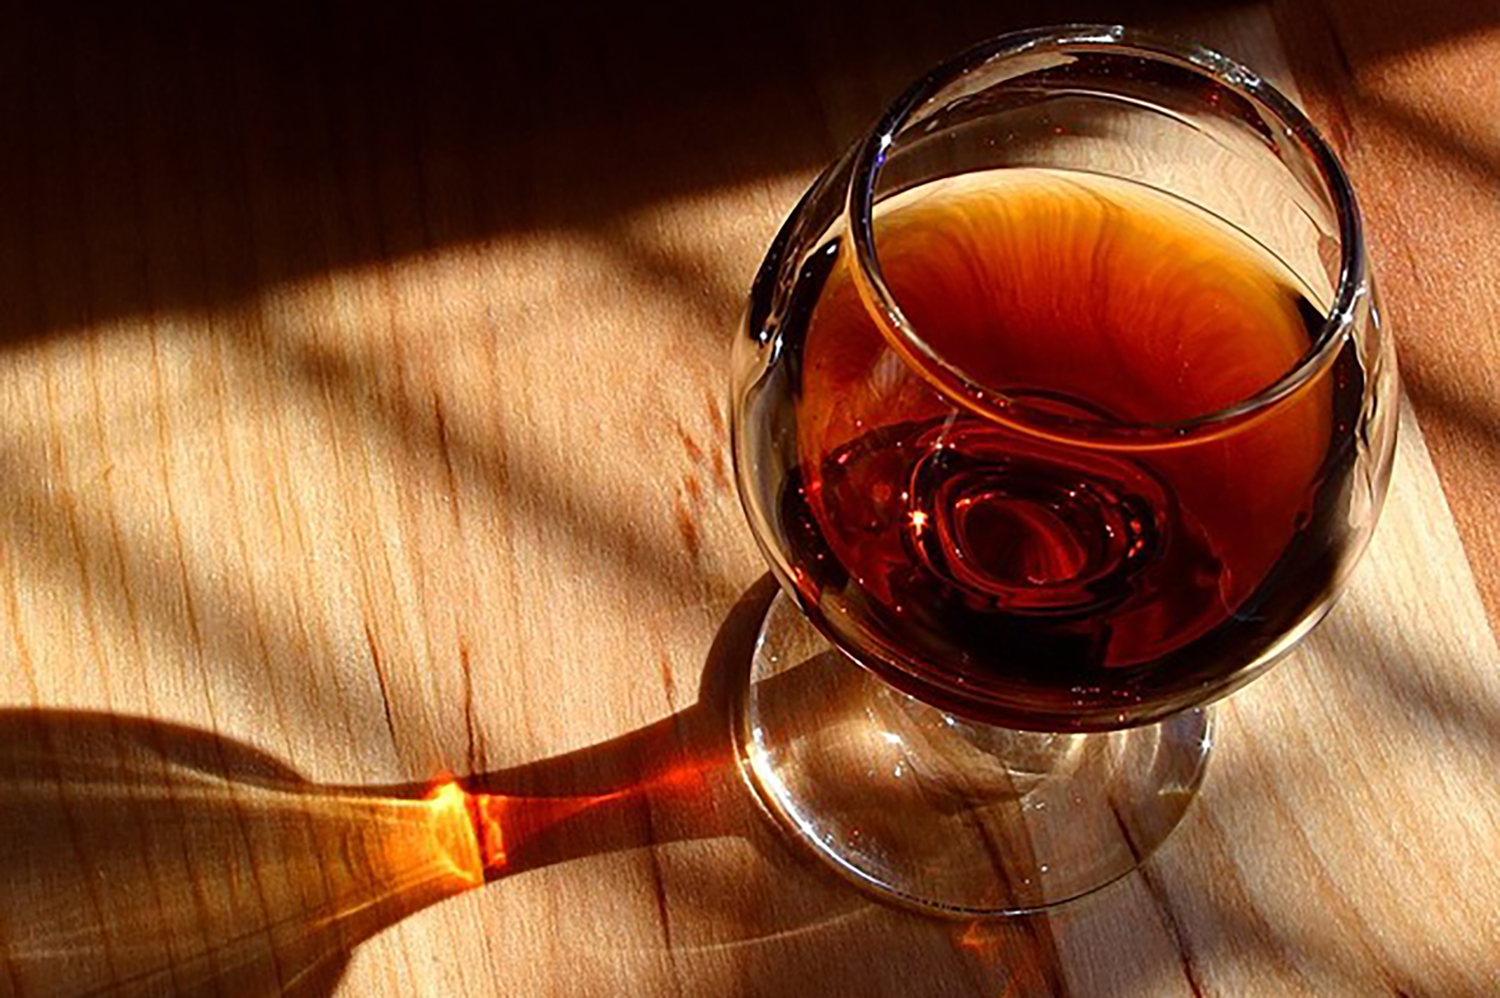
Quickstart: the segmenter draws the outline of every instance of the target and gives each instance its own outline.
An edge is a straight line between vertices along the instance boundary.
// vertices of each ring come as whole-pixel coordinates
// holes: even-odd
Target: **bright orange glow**
[[[476,885],[506,872],[513,853],[538,836],[547,835],[563,823],[583,813],[613,803],[659,794],[676,796],[704,791],[707,771],[717,766],[712,760],[684,760],[642,779],[607,792],[553,797],[517,796],[466,791],[452,776],[440,777],[420,805],[429,809],[434,838],[449,867],[467,882]]]
[[[500,803],[503,799],[487,794],[470,794],[468,804],[475,831],[482,870],[492,873],[504,868],[506,860],[505,836],[500,817]]]
[[[422,803],[428,810],[428,820],[434,839],[447,866],[467,883],[476,886],[484,882],[483,854],[469,806],[469,795],[454,781],[448,780],[437,785]]]
[[[1025,931],[1017,933],[1013,923],[998,923],[979,920],[970,923],[962,929],[956,940],[958,947],[994,978],[999,989],[994,998],[1011,998],[1015,996],[1054,992],[1057,986],[1050,980],[1046,969],[1048,957],[1045,948],[1039,946],[1035,936]]]
[[[658,773],[641,784],[639,789],[643,791],[668,790],[679,792],[706,792],[706,773],[721,766],[721,762],[717,760],[702,760],[700,761],[685,761],[672,766]]]

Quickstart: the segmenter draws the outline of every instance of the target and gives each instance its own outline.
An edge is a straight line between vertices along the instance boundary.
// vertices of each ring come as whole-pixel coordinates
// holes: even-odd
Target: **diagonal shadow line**
[[[273,3],[249,12],[182,10],[164,24],[76,24],[66,15],[31,10],[2,37],[23,39],[38,77],[1,121],[36,134],[10,145],[16,158],[0,171],[0,199],[21,210],[0,212],[0,245],[25,246],[33,233],[66,232],[85,247],[99,245],[93,300],[85,307],[60,297],[55,315],[7,315],[6,333],[14,338],[43,325],[78,325],[152,308],[215,308],[261,286],[366,261],[386,260],[516,229],[593,229],[603,219],[685,189],[711,188],[768,173],[808,167],[827,151],[805,140],[766,142],[778,111],[806,114],[805,99],[787,79],[760,71],[759,55],[773,47],[775,18],[759,9],[736,16],[741,30],[708,48],[696,35],[698,18],[676,19],[659,11],[608,12],[584,25],[545,11],[499,11],[484,3],[451,4],[441,18],[414,18],[369,9],[315,12]],[[333,205],[341,205],[345,230],[321,239],[275,241],[247,267],[243,244],[280,228],[302,236]],[[195,213],[223,220],[229,238],[196,241],[184,218]],[[149,245],[129,237],[144,225],[155,237]],[[7,264],[24,267],[28,256],[0,253]],[[632,156],[600,155],[609,147],[637,150]]]
[[[1433,625],[1423,612],[1420,620],[1390,622],[1390,628],[1362,628],[1359,633],[1360,643],[1374,646],[1376,668],[1363,663],[1360,668],[1361,689],[1380,696],[1392,715],[1427,729],[1443,732],[1457,752],[1500,756],[1500,699],[1484,684],[1495,662],[1461,660],[1449,651],[1439,658],[1434,654],[1440,643],[1429,639]],[[1352,651],[1344,654],[1352,660],[1358,656]]]
[[[605,228],[595,246],[625,272],[632,286],[657,295],[667,315],[687,312],[692,322],[663,323],[677,328],[677,338],[687,348],[714,357],[716,368],[726,368],[730,339],[746,303],[759,257],[741,274],[725,262],[711,260],[703,250],[672,248],[663,235],[647,232],[636,217]]]
[[[1481,33],[1500,25],[1500,4],[1493,0],[1437,0],[1415,8],[1399,0],[1356,0],[1349,4],[1362,24],[1369,28],[1361,38],[1362,55],[1371,60],[1389,59],[1402,53],[1419,50],[1453,38]]]
[[[1486,392],[1464,390],[1468,386],[1454,383],[1452,370],[1408,365],[1402,377],[1427,438],[1427,443],[1442,470],[1438,480],[1450,503],[1461,513],[1468,498],[1486,491],[1491,483],[1500,481],[1500,409]],[[1484,553],[1500,551],[1500,528],[1491,516],[1474,515],[1478,510],[1471,507],[1467,515],[1456,517],[1456,525],[1464,542],[1465,554],[1492,622],[1500,620],[1500,567]],[[1458,377],[1478,380],[1472,367]]]
[[[1452,428],[1470,452],[1470,458],[1490,468],[1500,467],[1500,407],[1493,398],[1481,392],[1467,391],[1443,377],[1424,372],[1420,377],[1404,377],[1404,382],[1418,411],[1422,413],[1424,426],[1430,419]]]
[[[1432,114],[1419,111],[1400,99],[1355,81],[1351,88],[1359,113],[1371,117],[1378,126],[1392,131],[1417,148],[1435,153],[1449,163],[1458,167],[1474,181],[1489,186],[1500,184],[1500,144],[1487,142],[1479,136],[1458,131]]]
[[[367,393],[366,373],[358,362],[325,346],[306,345],[277,347],[309,388],[345,398],[360,394],[366,401],[360,412],[374,415],[360,427],[375,432],[382,441],[425,472],[427,480],[442,482],[452,468],[456,476],[471,468],[480,480],[480,492],[511,514],[531,517],[549,526],[548,540],[560,539],[582,548],[590,556],[588,564],[602,571],[611,582],[637,586],[646,582],[665,594],[699,596],[703,590],[721,594],[735,586],[729,575],[702,565],[683,573],[674,554],[682,545],[678,539],[646,530],[640,517],[628,515],[606,495],[597,495],[565,485],[573,477],[566,465],[541,453],[519,454],[514,440],[500,442],[498,434],[467,425],[453,412],[443,407],[438,392],[423,404],[404,392]],[[516,496],[526,497],[524,502],[505,501]]]
[[[132,633],[141,624],[180,648],[197,649],[206,663],[258,663],[257,676],[274,662],[303,660],[328,638],[309,628],[303,608],[293,605],[289,614],[274,593],[252,593],[221,567],[211,573],[182,562],[182,579],[163,585],[130,585],[136,566],[181,562],[114,521],[117,509],[92,514],[67,496],[59,506],[23,484],[43,477],[12,455],[0,455],[10,467],[2,478],[12,483],[3,515],[10,520],[8,533],[30,533],[45,556],[34,564],[51,565],[54,578],[72,580],[82,552],[110,552],[103,568],[113,567],[114,579],[89,579],[92,601],[125,623]],[[438,483],[457,466],[477,468],[487,496],[526,495],[531,501],[514,507],[551,523],[561,537],[586,544],[614,581],[636,586],[649,579],[667,593],[681,596],[687,579],[693,596],[732,590],[732,581],[716,572],[703,577],[701,565],[686,574],[660,555],[677,547],[669,538],[644,532],[635,518],[624,518],[605,498],[557,488],[570,477],[560,465],[542,472],[493,447],[478,445],[479,432],[444,414],[437,392],[430,407],[418,407],[405,393],[375,393],[360,365],[328,349],[290,348],[284,336],[270,339],[282,353],[272,366],[294,371],[302,382],[347,409],[355,398],[379,397],[377,427],[404,456],[424,466],[429,480]],[[369,683],[344,693],[364,702],[360,710],[373,710]],[[320,698],[304,695],[288,699],[310,709]],[[253,342],[238,335],[227,339],[253,353]]]
[[[12,342],[59,329],[93,327],[142,312],[207,313],[287,281],[525,231],[599,232],[601,224],[680,196],[819,167],[848,139],[804,124],[823,121],[826,103],[841,105],[841,118],[863,123],[887,96],[865,85],[869,75],[903,81],[986,33],[1028,22],[1119,16],[1107,3],[1022,1],[999,8],[974,0],[918,15],[896,0],[844,1],[820,18],[792,0],[713,10],[679,0],[638,8],[602,8],[582,23],[560,7],[515,8],[464,0],[425,16],[387,5],[265,3],[212,8],[179,0],[149,0],[126,10],[15,6],[0,12],[0,283],[23,291],[19,301],[4,303],[0,335]],[[45,315],[25,300],[38,284],[66,290],[83,257],[86,295],[56,293]],[[1155,0],[1145,15],[1188,9],[1180,0]],[[216,220],[202,232],[194,218]]]
[[[1444,355],[1441,339],[1410,335],[1399,342],[1411,363],[1404,365],[1403,376],[1421,422],[1433,429],[1429,443],[1439,457],[1448,454],[1450,459],[1442,462],[1444,491],[1451,491],[1456,482],[1494,480],[1500,470],[1500,415],[1493,401],[1492,385],[1500,384],[1500,367],[1482,351],[1469,351],[1461,364]],[[1350,91],[1357,122],[1385,132],[1394,148],[1451,167],[1483,191],[1500,189],[1500,146],[1476,136],[1359,81],[1357,66],[1352,66],[1342,85]],[[1458,517],[1459,530],[1478,553],[1500,550],[1492,518],[1474,512]],[[1470,557],[1483,599],[1493,621],[1500,610],[1500,580],[1491,557]],[[1419,291],[1423,278],[1421,229],[1412,218],[1407,245],[1392,248],[1405,254],[1408,290]],[[1414,193],[1409,183],[1392,184],[1401,176],[1387,168],[1387,208],[1395,213],[1398,227],[1410,212],[1406,205]],[[1478,288],[1495,287],[1500,273],[1483,259],[1470,262],[1479,272],[1466,275]],[[1462,513],[1467,502],[1457,495],[1456,509]]]
[[[1437,668],[1381,669],[1370,687],[1385,699],[1393,713],[1399,712],[1431,729],[1443,732],[1457,752],[1478,752],[1500,760],[1500,703],[1476,684],[1462,684],[1458,680],[1465,670],[1485,667],[1485,663],[1467,662],[1449,660]],[[1500,830],[1500,812],[1488,816]]]
[[[1500,478],[1500,414],[1493,402],[1481,393],[1462,393],[1439,372],[1424,372],[1421,377],[1404,376],[1404,381],[1426,433],[1427,443],[1442,470],[1438,481],[1453,508],[1467,515],[1454,517],[1465,547],[1464,553],[1478,586],[1479,594],[1493,625],[1500,620],[1500,567],[1491,556],[1500,549],[1500,525],[1479,506],[1468,506],[1466,500],[1489,491]]]
[[[44,571],[65,588],[76,584],[75,572],[95,573],[84,580],[93,607],[122,622],[132,635],[143,627],[174,646],[192,651],[207,667],[240,664],[259,677],[273,670],[278,686],[292,681],[295,670],[276,669],[274,663],[302,661],[337,639],[320,631],[295,601],[289,604],[272,592],[251,593],[243,577],[217,566],[211,570],[180,554],[164,550],[117,520],[118,509],[90,510],[73,497],[26,486],[45,477],[14,455],[0,453],[0,481],[8,482],[0,509],[0,524],[11,539],[25,537],[29,571]],[[680,547],[675,540],[643,531],[637,518],[625,518],[607,499],[562,487],[569,477],[561,466],[539,471],[536,464],[476,443],[477,432],[443,415],[437,404],[419,409],[404,395],[389,397],[374,424],[388,444],[416,457],[431,479],[442,475],[452,462],[479,470],[485,493],[495,496],[526,495],[530,501],[509,507],[553,525],[554,537],[587,547],[590,565],[602,568],[609,583],[634,587],[649,583],[672,597],[697,599],[734,590],[734,580],[701,564],[685,571],[664,554]],[[297,351],[293,366],[309,387],[329,388],[345,399],[365,389],[354,362],[330,353]],[[379,717],[378,690],[368,682],[340,687],[340,698],[355,700],[355,708]],[[289,723],[288,712],[299,707],[308,712],[327,697],[314,694],[281,698],[282,724]],[[179,579],[162,574],[142,585],[142,566],[177,566]],[[136,654],[145,655],[145,645],[138,636]]]
[[[481,481],[477,493],[488,502],[548,522],[559,535],[585,547],[616,581],[636,582],[647,578],[664,593],[682,595],[684,578],[698,578],[693,587],[722,595],[734,591],[737,581],[716,568],[701,564],[685,575],[674,558],[661,556],[682,546],[676,537],[646,530],[640,517],[627,514],[607,497],[568,485],[578,477],[569,471],[562,456],[539,451],[523,453],[501,426],[471,425],[461,408],[443,405],[444,385],[421,371],[398,375],[394,386],[380,373],[408,369],[410,362],[337,347],[326,337],[270,323],[256,335],[228,341],[249,359],[296,378],[287,390],[305,390],[325,400],[332,431],[336,433],[339,414],[354,412],[362,432],[375,428],[384,444],[424,471],[427,482],[453,490],[456,473],[470,469]],[[623,237],[612,241],[608,254],[661,296],[663,307],[690,311],[696,322],[661,324],[683,330],[695,324],[720,331],[723,344],[715,363],[691,365],[707,371],[726,367],[734,306],[715,304],[729,283],[693,260],[657,248],[633,246]],[[719,467],[728,444],[722,424],[714,426],[715,438],[701,443],[689,435],[685,441],[690,459]],[[391,349],[398,350],[403,337],[397,316],[387,311]],[[684,332],[677,333],[685,348],[701,352]],[[507,496],[526,496],[526,503],[504,502]],[[677,462],[662,458],[663,471]],[[525,330],[524,319],[516,316],[517,328]],[[730,489],[727,479],[719,480],[720,489]]]

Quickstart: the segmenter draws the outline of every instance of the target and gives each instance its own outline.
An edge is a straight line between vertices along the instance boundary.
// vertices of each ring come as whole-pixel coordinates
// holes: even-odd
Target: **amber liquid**
[[[1364,380],[1352,347],[1308,386],[1260,417],[1199,434],[1120,446],[1120,430],[1177,422],[1217,412],[1272,385],[1307,354],[1324,316],[1289,270],[1265,249],[1221,220],[1161,193],[1121,181],[1055,171],[1008,170],[936,183],[893,199],[877,215],[877,251],[894,296],[934,352],[1014,410],[958,406],[872,322],[834,241],[803,270],[818,292],[794,333],[802,350],[797,418],[798,466],[782,492],[781,519],[792,555],[793,581],[813,618],[844,647],[897,685],[939,706],[996,723],[1044,729],[1099,729],[1152,719],[1215,693],[1325,605],[1348,546],[1347,492]],[[1037,428],[1072,421],[1062,436]]]

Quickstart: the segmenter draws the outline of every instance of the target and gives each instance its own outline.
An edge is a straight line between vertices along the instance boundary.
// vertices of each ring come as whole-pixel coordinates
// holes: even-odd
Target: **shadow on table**
[[[755,804],[739,776],[729,729],[734,691],[746,680],[755,632],[775,587],[766,578],[743,598],[715,638],[697,704],[654,725],[579,752],[466,779],[467,799],[454,785],[362,788],[313,785],[273,757],[205,732],[142,718],[66,711],[6,711],[0,718],[0,993],[22,995],[326,995],[335,989],[350,954],[361,941],[438,901],[498,880],[578,858],[690,840],[738,838],[752,848],[756,890],[746,891],[743,865],[701,864],[692,889],[673,901],[705,909],[688,922],[714,925],[703,938],[673,932],[660,870],[652,859],[664,946],[683,952],[742,947],[758,950],[744,965],[762,995],[800,994],[830,973],[865,992],[890,982],[888,962],[829,951],[833,967],[802,959],[794,976],[776,968],[789,940],[854,920],[872,937],[929,936],[933,923],[873,905],[789,847]],[[1055,981],[1055,962],[1042,919],[1026,919],[1005,930],[1010,979],[1030,993]],[[797,669],[775,679],[774,695],[799,696]],[[472,807],[497,822],[476,843]]]
[[[770,854],[779,851],[736,776],[727,711],[729,691],[746,676],[747,650],[770,592],[769,581],[756,588],[725,624],[711,654],[700,703],[657,724],[587,750],[467,780],[468,799],[454,785],[360,788],[313,785],[272,756],[208,733],[153,720],[100,713],[37,710],[0,713],[0,995],[319,995],[331,992],[356,944],[428,905],[495,880],[576,858],[675,840],[739,835]],[[778,911],[771,903],[761,912],[757,932],[790,932],[841,912],[815,906]],[[503,833],[477,852],[472,808],[480,800]],[[841,910],[863,904],[843,891],[828,891]]]
[[[453,783],[366,788],[313,785],[265,753],[202,731],[143,718],[88,712],[15,710],[0,715],[0,995],[325,995],[333,990],[355,945],[421,909],[489,882],[569,860],[679,840],[739,836],[779,867],[797,863],[760,816],[739,778],[730,735],[730,694],[747,676],[749,647],[774,586],[766,578],[732,612],[713,646],[699,703],[657,724],[582,751],[464,780],[467,796]],[[780,936],[869,907],[858,895],[832,885],[758,900],[746,931],[756,936]],[[734,893],[703,884],[702,903]],[[475,840],[476,816],[493,821]],[[795,697],[796,671],[780,685]]]
[[[857,76],[877,64],[898,85],[929,61],[985,33],[1024,21],[1107,15],[1103,8],[959,4],[941,21],[896,3],[826,8],[812,48],[783,46],[807,5],[771,1],[722,31],[685,3],[616,11],[577,34],[568,15],[456,5],[444,20],[415,20],[390,7],[207,14],[202,5],[150,4],[90,20],[44,9],[0,14],[0,39],[17,50],[0,63],[0,127],[13,141],[0,144],[0,280],[17,291],[0,304],[0,338],[16,340],[150,309],[213,308],[273,283],[528,228],[587,227],[673,194],[724,187],[778,171],[815,169],[851,132],[844,122],[766,142],[784,116],[822,112],[789,81]],[[429,787],[343,788],[311,785],[274,758],[206,733],[141,718],[53,711],[0,712],[0,994],[330,994],[358,943],[432,903],[477,886],[446,838],[454,809],[423,799]],[[509,850],[490,880],[588,856],[685,840],[738,836],[799,889],[751,898],[726,922],[749,930],[707,944],[729,946],[807,937],[852,919],[892,928],[914,920],[873,907],[786,848],[743,791],[729,750],[724,695],[743,672],[762,590],[727,621],[711,656],[700,703],[654,726],[571,755],[472,778],[471,789],[512,801]],[[986,974],[1003,964],[1012,994],[1061,991],[1048,917],[953,933]],[[751,982],[757,995],[802,995],[818,982],[778,972],[778,955],[765,946]],[[851,988],[884,965],[850,950],[830,950],[826,970]],[[742,893],[710,884],[699,893],[705,906]],[[871,94],[853,115],[871,115],[887,94]]]
[[[1177,870],[1170,894],[1151,865],[1120,885],[1043,915],[964,924],[943,923],[873,903],[804,854],[761,813],[740,776],[730,728],[736,694],[747,680],[757,629],[775,589],[768,576],[746,593],[721,626],[708,656],[697,703],[657,723],[586,749],[505,770],[421,785],[355,788],[313,784],[265,753],[205,732],[143,718],[47,710],[0,713],[0,995],[122,995],[327,996],[336,990],[350,955],[361,942],[436,902],[543,868],[606,854],[632,852],[651,873],[660,937],[636,947],[661,951],[679,994],[723,993],[713,980],[731,968],[741,993],[790,998],[835,988],[841,993],[1061,995],[1079,970],[1132,995],[1197,983],[1195,966],[1218,958],[1187,945],[1227,946],[1248,967],[1275,965],[1287,955],[1260,909],[1223,910],[1191,862]],[[819,677],[816,658],[771,680],[760,695],[804,701],[811,682],[821,691],[820,711],[836,711],[841,691]],[[1165,944],[1146,954],[1080,951],[1083,939],[1145,938],[1110,926],[1124,918],[1157,918]],[[1311,924],[1297,931],[1299,952],[1329,980],[1338,979],[1340,958]],[[1280,832],[1240,824],[1233,841],[1253,854],[1257,836]],[[663,846],[714,839],[686,861]],[[620,907],[641,901],[640,883],[620,883]],[[1206,945],[1186,919],[1207,919]],[[1065,959],[1105,964],[1070,968]],[[946,945],[953,959],[932,959]]]
[[[1122,18],[1121,6],[1089,0],[955,0],[935,10],[893,0],[816,4],[774,0],[712,8],[685,0],[601,7],[583,19],[564,6],[452,2],[436,13],[397,3],[206,5],[177,0],[126,5],[10,5],[0,12],[0,282],[0,342],[104,324],[123,315],[219,309],[275,284],[526,231],[572,230],[605,235],[621,216],[670,198],[820,166],[861,129],[896,90],[932,63],[983,37],[1022,25]],[[1428,4],[1417,18],[1391,2],[1378,5],[1358,52],[1316,52],[1312,65],[1385,57],[1493,26],[1500,12],[1487,2]],[[1184,15],[1204,17],[1204,4],[1153,0],[1123,14],[1134,23],[1169,28]],[[1315,3],[1304,16],[1322,24],[1329,16]]]
[[[453,2],[431,9],[400,3],[206,5],[179,0],[151,0],[135,5],[9,5],[0,14],[0,248],[0,342],[101,325],[123,316],[212,311],[280,283],[521,232],[568,230],[605,234],[622,215],[674,196],[724,188],[825,163],[908,80],[937,60],[987,35],[1018,25],[1118,17],[1118,6],[1089,0],[946,3],[939,14],[893,0],[808,5],[789,0],[711,6],[683,1],[596,7],[585,18],[566,5]],[[1130,13],[1141,20],[1199,6],[1175,0],[1157,0]]]

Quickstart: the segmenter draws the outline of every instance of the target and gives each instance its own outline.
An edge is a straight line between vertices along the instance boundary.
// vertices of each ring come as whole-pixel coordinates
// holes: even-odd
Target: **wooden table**
[[[918,70],[975,39],[1023,24],[1121,15],[1075,4],[837,4],[768,0],[729,17],[684,2],[596,15],[474,7],[276,6],[219,15],[179,2],[83,13],[0,12],[0,865],[0,995],[147,994],[302,995],[1480,995],[1500,993],[1500,661],[1492,626],[1500,611],[1500,311],[1497,4],[1413,8],[1339,0],[1241,7],[1157,6],[1131,19],[1204,38],[1296,90],[1343,151],[1364,200],[1377,270],[1410,390],[1392,496],[1374,545],[1341,608],[1294,657],[1222,707],[1222,739],[1204,795],[1163,853],[1118,886],[1044,917],[956,926],[877,906],[800,858],[757,814],[729,763],[718,709],[770,590],[727,474],[726,347],[752,273],[777,225],[812,176]],[[507,863],[484,889],[452,844],[467,818],[455,797],[419,798],[442,774],[475,775],[492,792],[565,798],[515,815]]]

